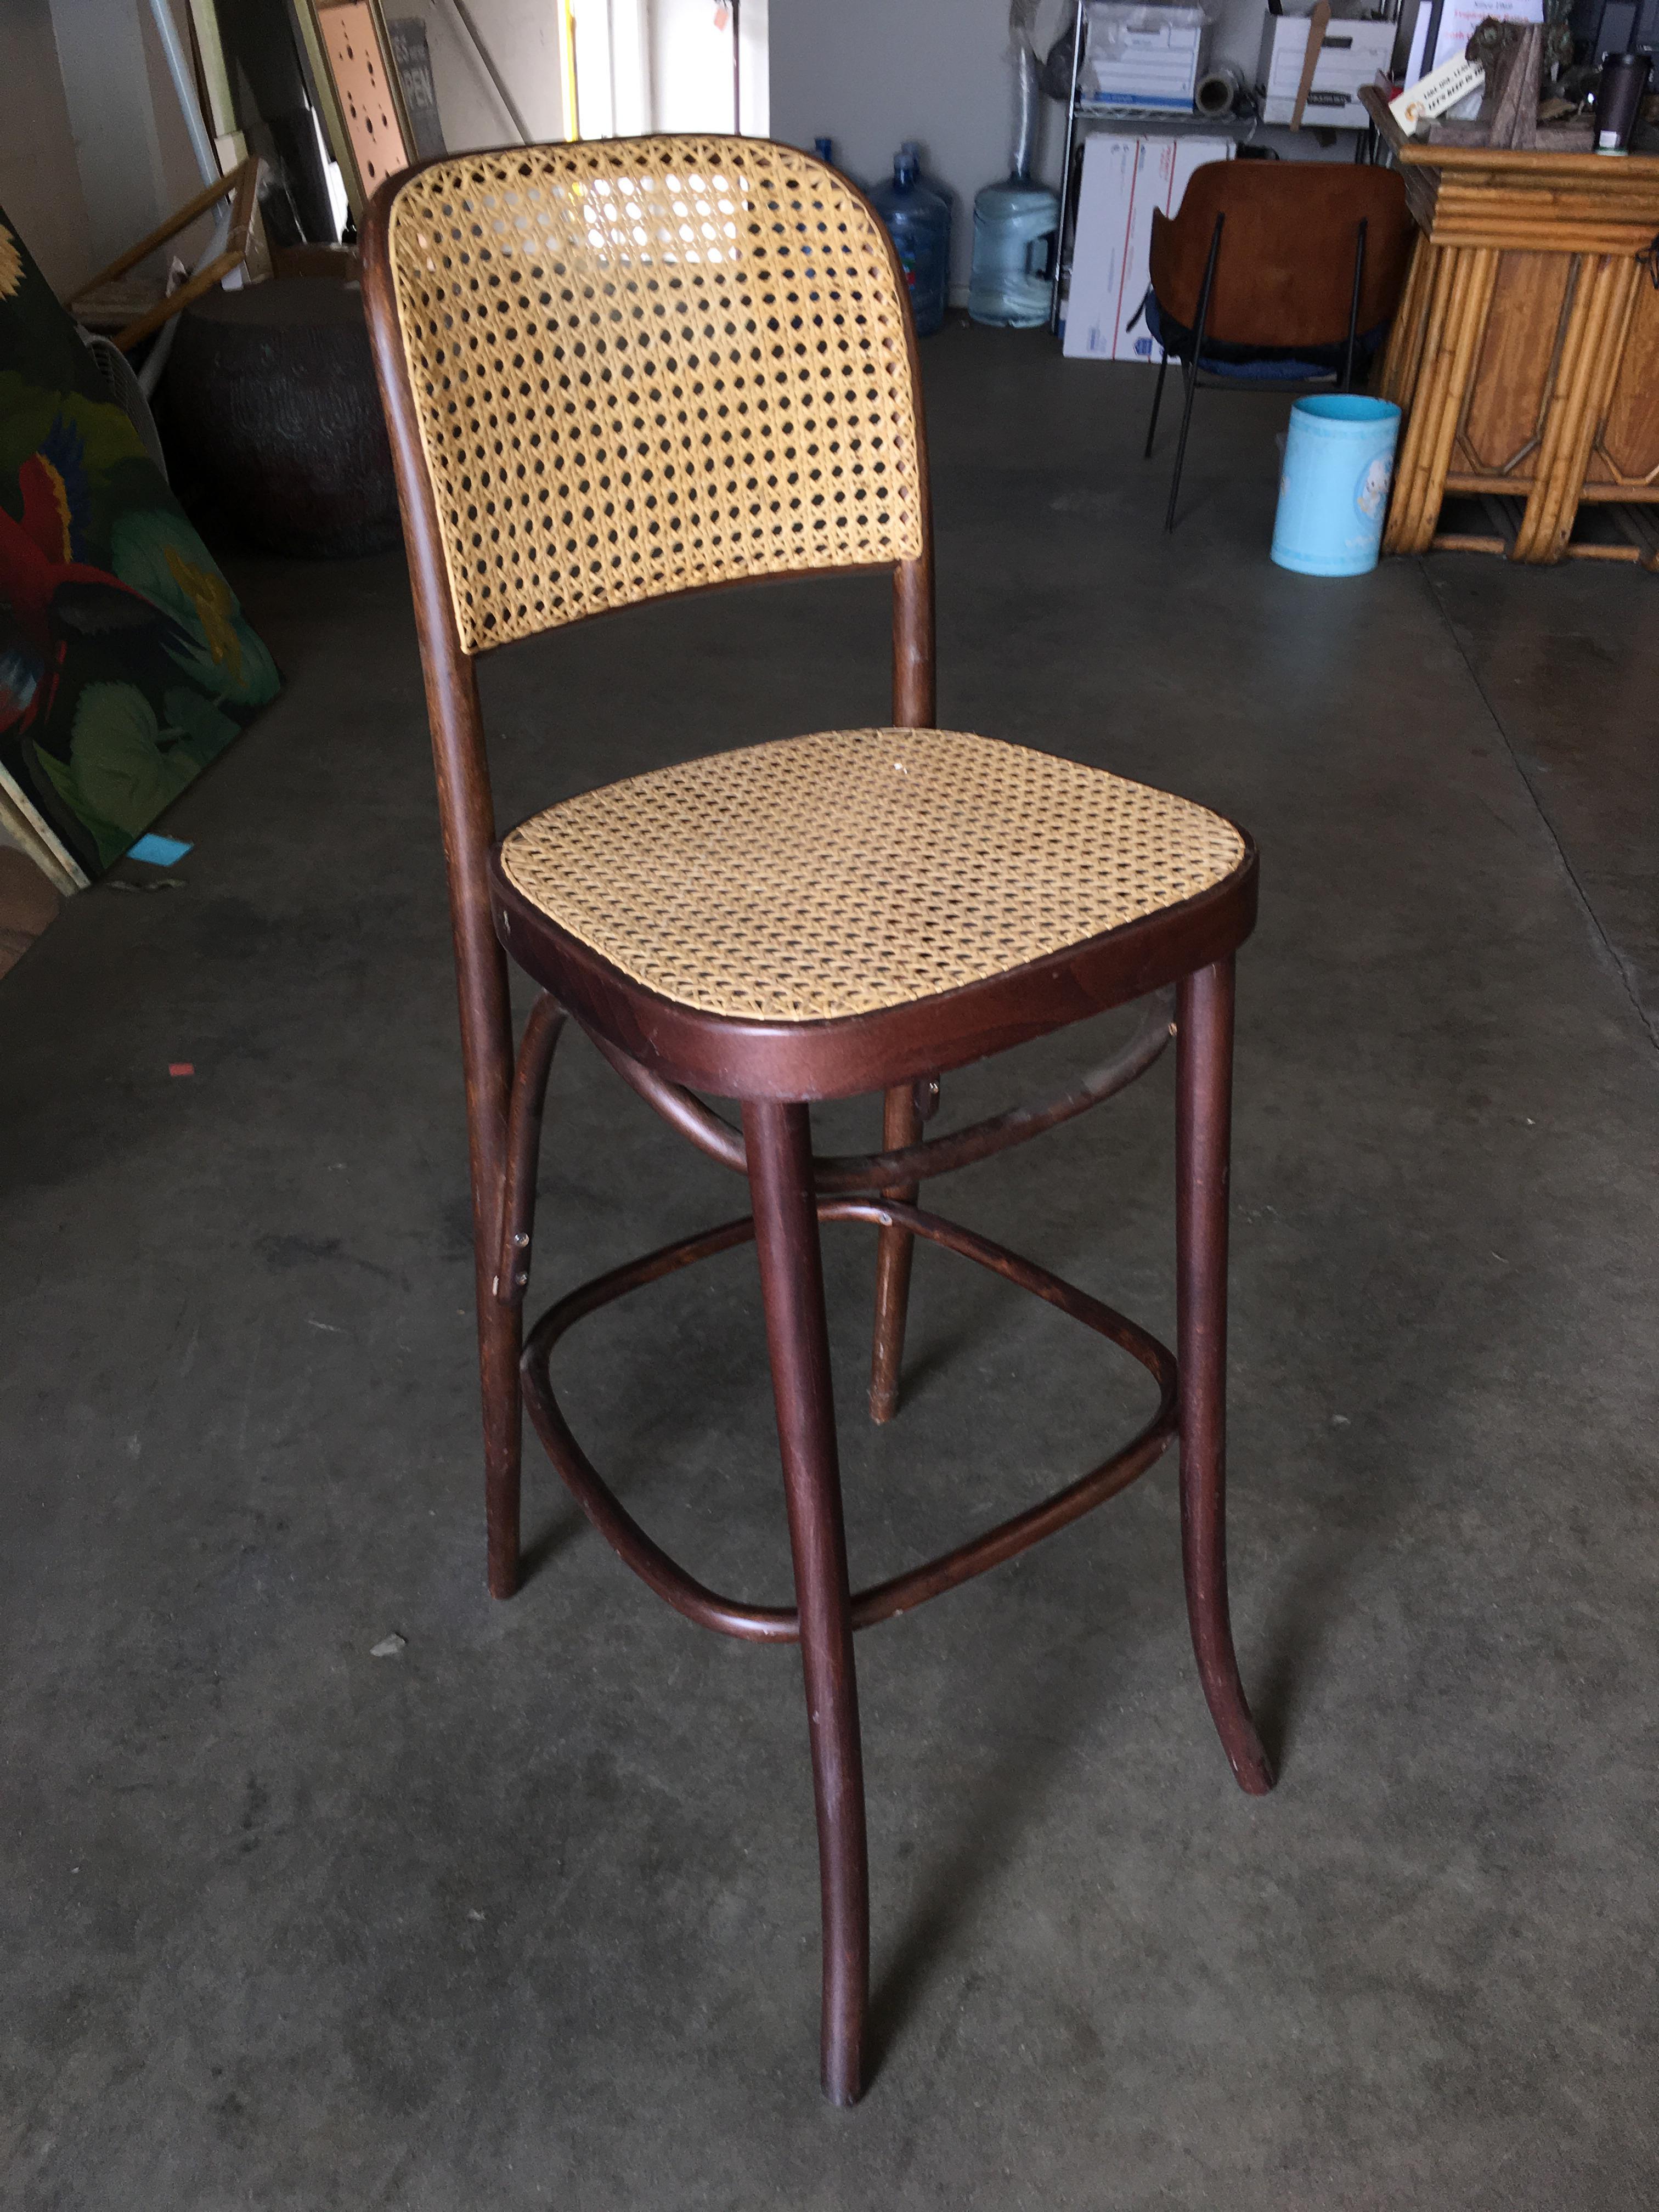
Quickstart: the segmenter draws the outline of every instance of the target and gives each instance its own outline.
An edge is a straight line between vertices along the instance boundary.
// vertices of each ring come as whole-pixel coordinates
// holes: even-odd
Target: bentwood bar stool
[[[1057,757],[935,727],[931,526],[919,380],[904,281],[874,210],[837,173],[783,146],[736,138],[653,137],[440,159],[387,182],[368,210],[364,278],[413,574],[453,906],[470,1129],[491,1589],[507,1597],[518,1580],[521,1389],[548,1455],[601,1534],[664,1599],[693,1620],[736,1638],[801,1644],[817,1815],[823,1905],[823,2080],[844,2104],[863,2087],[868,1956],[866,1832],[853,1635],[1017,1554],[1129,1484],[1179,1437],[1186,1596],[1202,1686],[1237,1781],[1258,1794],[1273,1780],[1241,1687],[1229,1626],[1224,1540],[1224,1386],[1234,954],[1255,918],[1256,854],[1242,831],[1198,805]],[[848,1585],[818,1240],[821,1221],[862,1221],[878,1230],[872,1414],[895,1412],[913,1238],[925,1237],[1036,1294],[1125,1349],[1156,1381],[1158,1408],[1141,1432],[1066,1489],[927,1563],[855,1594]],[[850,567],[893,573],[894,726],[763,744],[629,779],[550,807],[497,840],[480,719],[477,658],[506,643],[664,594]],[[757,1606],[712,1592],[660,1551],[601,1480],[553,1398],[548,1359],[559,1337],[604,1303],[752,1238],[764,1304],[797,1603]],[[1035,1136],[1120,1091],[1154,1059],[1176,1036],[1178,1360],[1100,1300],[915,1204],[920,1182]],[[747,1178],[753,1212],[615,1270],[561,1300],[522,1336],[543,1100],[556,1039],[568,1018],[681,1135]],[[1149,1006],[1132,1042],[1061,1096],[924,1142],[921,1127],[941,1073],[1138,999]],[[882,1091],[884,1150],[861,1158],[814,1156],[810,1101]],[[507,954],[542,988],[515,1050],[509,1017]],[[740,1101],[741,1127],[711,1111],[697,1092]]]

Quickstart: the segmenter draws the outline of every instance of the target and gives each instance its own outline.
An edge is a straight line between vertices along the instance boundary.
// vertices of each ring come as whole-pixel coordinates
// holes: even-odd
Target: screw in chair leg
[[[879,1425],[890,1421],[896,1411],[914,1251],[914,1237],[894,1225],[878,1231],[875,1310],[869,1403],[872,1420]],[[883,1150],[892,1151],[915,1144],[922,1133],[915,1085],[908,1083],[886,1091],[884,1106]],[[913,1205],[919,1193],[917,1185],[889,1190],[882,1194]]]
[[[805,1105],[746,1101],[743,1113],[799,1608],[819,1843],[823,1927],[822,2063],[824,2093],[836,2105],[852,2105],[862,2092],[868,1991],[868,1878],[861,1753],[848,1581],[808,1116]]]
[[[1236,1778],[1249,1795],[1266,1794],[1275,1779],[1245,1699],[1231,1636],[1226,1575],[1224,1512],[1225,1404],[1229,1182],[1235,967],[1231,955],[1180,982],[1177,1009],[1177,1250],[1182,1527],[1186,1594],[1193,1644],[1206,1699]]]

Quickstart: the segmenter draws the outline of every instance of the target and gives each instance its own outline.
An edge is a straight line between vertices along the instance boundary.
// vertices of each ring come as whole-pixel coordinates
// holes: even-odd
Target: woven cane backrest
[[[735,578],[916,559],[923,550],[926,509],[906,315],[884,232],[867,205],[833,170],[784,145],[733,138],[658,137],[525,149],[445,160],[417,172],[397,193],[388,217],[388,258],[415,408],[435,500],[457,629],[467,653],[620,605]]]

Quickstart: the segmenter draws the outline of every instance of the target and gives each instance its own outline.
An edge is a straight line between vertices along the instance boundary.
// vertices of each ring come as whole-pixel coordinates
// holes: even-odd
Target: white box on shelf
[[[1304,125],[1340,128],[1365,128],[1370,119],[1358,94],[1389,67],[1397,27],[1394,22],[1331,18],[1316,64],[1304,117]],[[1291,122],[1306,56],[1310,17],[1268,14],[1264,23],[1255,88],[1263,123],[1281,125]]]
[[[1177,4],[1133,4],[1133,0],[1090,0],[1086,56],[1079,94],[1083,105],[1154,106],[1189,112],[1209,41],[1210,24],[1202,6]]]
[[[1097,131],[1086,140],[1064,329],[1063,353],[1070,358],[1160,362],[1164,356],[1139,313],[1147,290],[1152,214],[1176,214],[1189,179],[1200,166],[1234,155],[1232,139],[1194,135],[1180,137]]]

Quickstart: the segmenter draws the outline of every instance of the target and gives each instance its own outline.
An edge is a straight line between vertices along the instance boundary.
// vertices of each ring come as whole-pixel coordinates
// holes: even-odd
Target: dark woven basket
[[[349,557],[387,550],[400,540],[395,483],[368,339],[360,289],[327,278],[286,278],[234,291],[212,293],[185,313],[166,374],[169,426],[208,489],[252,541],[275,551],[309,557]]]

